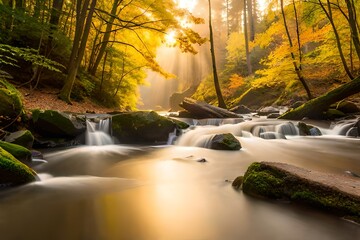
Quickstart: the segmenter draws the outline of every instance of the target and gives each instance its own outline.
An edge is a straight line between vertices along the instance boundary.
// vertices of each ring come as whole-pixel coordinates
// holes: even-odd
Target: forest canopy
[[[207,26],[208,9],[207,0],[192,1],[191,8],[184,6],[185,1],[164,0],[160,1],[148,0],[79,0],[75,1],[53,0],[1,0],[0,5],[0,65],[1,71],[11,75],[17,86],[25,86],[33,89],[44,86],[51,86],[59,89],[59,96],[66,102],[90,98],[109,107],[132,110],[136,109],[139,98],[138,86],[146,84],[147,71],[151,70],[159,73],[165,78],[173,77],[172,72],[167,72],[156,60],[157,49],[165,44],[178,48],[183,52],[195,54],[199,51],[198,45],[205,45],[200,50],[210,54],[206,44],[209,38],[207,31],[196,32],[197,26]],[[360,63],[360,48],[358,15],[360,8],[358,0],[244,0],[211,0],[212,8],[215,49],[221,89],[228,106],[236,105],[253,89],[265,88],[279,93],[272,103],[279,104],[289,104],[299,100],[308,100],[350,81],[359,75]],[[211,70],[202,81],[193,97],[216,104],[217,98],[213,84]],[[199,83],[188,81],[187,85],[181,85],[180,91]]]

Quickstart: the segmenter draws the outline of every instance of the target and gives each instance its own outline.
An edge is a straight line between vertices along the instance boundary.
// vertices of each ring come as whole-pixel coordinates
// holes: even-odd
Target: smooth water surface
[[[360,226],[323,212],[282,202],[260,200],[247,196],[231,187],[231,181],[239,175],[243,175],[249,165],[255,161],[270,161],[285,162],[310,169],[342,174],[346,171],[360,173],[360,139],[329,136],[320,137],[292,137],[288,139],[265,140],[257,137],[238,137],[243,147],[239,152],[217,151],[193,146],[193,143],[180,139],[177,146],[143,147],[139,148],[115,145],[101,146],[84,146],[46,154],[47,164],[40,165],[36,169],[44,180],[0,193],[0,227],[1,239],[11,240],[28,239],[32,240],[51,239],[67,240],[71,239],[118,240],[233,240],[237,239],[258,240],[266,239],[287,240],[331,240],[360,239]],[[197,162],[205,157],[206,162]]]

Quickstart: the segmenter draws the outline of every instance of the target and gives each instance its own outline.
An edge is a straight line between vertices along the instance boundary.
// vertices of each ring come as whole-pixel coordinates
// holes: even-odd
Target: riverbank
[[[93,113],[105,113],[114,111],[114,109],[108,108],[95,103],[87,99],[82,102],[73,101],[71,106],[57,97],[59,89],[50,88],[46,88],[38,90],[31,91],[26,88],[18,88],[22,95],[23,102],[25,109],[33,109],[52,110],[56,110],[64,112],[84,113],[88,112]]]

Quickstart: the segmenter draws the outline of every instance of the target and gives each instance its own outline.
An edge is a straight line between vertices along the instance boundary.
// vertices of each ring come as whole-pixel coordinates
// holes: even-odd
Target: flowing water
[[[329,130],[326,125],[321,130],[327,135],[312,137],[302,137],[294,135],[294,126],[285,122],[263,120],[216,126],[204,126],[194,127],[177,140],[176,145],[168,146],[143,146],[139,147],[120,145],[92,146],[83,146],[47,153],[44,158],[49,162],[35,167],[42,180],[0,193],[0,239],[9,240],[32,239],[36,240],[51,239],[137,240],[233,240],[237,239],[258,240],[268,239],[285,240],[331,240],[360,239],[360,226],[323,212],[282,202],[260,200],[247,196],[231,187],[231,180],[244,173],[249,165],[255,161],[270,161],[285,162],[310,169],[343,174],[347,171],[360,174],[360,139],[334,135],[342,131],[340,127]],[[217,151],[203,148],[211,135],[220,132],[232,132],[240,141],[243,148],[239,151]],[[287,139],[277,139],[267,140],[254,136],[260,127],[284,133]]]

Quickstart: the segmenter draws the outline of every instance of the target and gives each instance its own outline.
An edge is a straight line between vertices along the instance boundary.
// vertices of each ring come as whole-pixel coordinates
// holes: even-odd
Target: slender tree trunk
[[[251,75],[252,73],[252,67],[250,55],[249,45],[248,22],[247,23],[248,17],[247,19],[248,6],[247,1],[252,1],[250,0],[244,0],[244,33],[245,43],[246,57],[246,61],[247,65],[248,75]]]
[[[360,43],[359,34],[356,22],[356,12],[354,4],[353,6],[353,1],[349,0],[345,0],[345,1],[347,5],[349,21],[349,25],[351,30],[351,36],[354,46],[356,52],[359,59],[360,59]]]
[[[64,85],[59,95],[59,98],[65,101],[70,104],[71,104],[70,98],[74,82],[84,54],[87,41],[90,30],[92,19],[96,4],[97,0],[92,0],[90,4],[90,0],[78,0],[77,3],[77,9],[76,7],[77,15],[76,29],[75,36],[72,51],[68,68],[68,75],[64,83]]]
[[[244,10],[246,7],[248,15],[249,35],[249,39],[250,41],[254,41],[255,37],[255,20],[253,14],[253,0],[247,0],[247,6],[244,5]]]
[[[119,6],[119,4],[120,0],[114,0],[112,8],[110,17],[107,23],[106,29],[100,47],[98,55],[97,55],[94,63],[93,64],[91,69],[90,70],[90,74],[94,76],[95,76],[97,69],[103,57],[111,35],[111,29],[112,29],[115,18],[116,13]]]
[[[297,65],[295,56],[291,49],[293,48],[293,45],[291,37],[287,24],[284,8],[283,0],[280,0],[282,16],[283,16],[283,20],[286,33],[289,43],[290,49],[290,53],[293,63],[294,69],[297,75],[299,80],[303,86],[307,94],[308,98],[308,99],[312,99],[312,95],[310,90],[303,76],[302,75],[301,69],[299,69],[298,65]]]
[[[218,100],[218,106],[225,109],[227,108],[221,92],[221,90],[218,77],[216,65],[216,61],[214,45],[214,41],[212,25],[211,0],[208,0],[209,8],[209,21],[210,41],[210,49],[212,60],[212,65],[214,82],[216,93]]]
[[[299,58],[299,70],[302,70],[302,53],[301,48],[300,31],[299,22],[298,17],[296,5],[295,0],[292,1],[293,5],[295,19],[296,29],[297,42]]]
[[[322,9],[326,15],[333,29],[334,35],[335,35],[336,43],[339,53],[344,69],[350,79],[352,79],[354,78],[347,64],[343,53],[339,35],[337,31],[337,29],[334,23],[332,15],[331,4],[329,0],[327,0],[327,6],[328,10],[327,11],[321,0],[318,0],[320,5]]]
[[[307,102],[301,106],[286,113],[279,118],[283,119],[300,120],[304,118],[304,117],[308,117],[314,119],[323,119],[324,113],[329,107],[331,105],[346,98],[351,96],[360,92],[360,75],[358,77],[347,83],[342,85],[339,87],[323,95],[313,99]]]

